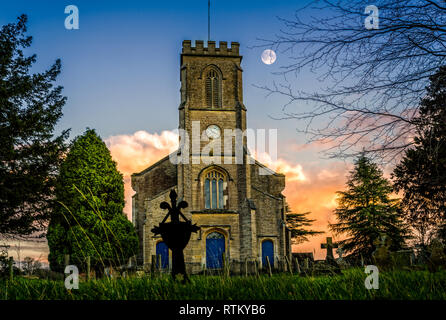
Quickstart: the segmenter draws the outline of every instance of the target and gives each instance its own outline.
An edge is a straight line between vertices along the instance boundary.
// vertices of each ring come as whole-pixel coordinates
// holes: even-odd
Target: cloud
[[[268,153],[264,153],[258,154],[254,151],[252,153],[254,158],[270,169],[276,172],[281,173],[285,175],[288,182],[295,181],[304,181],[307,179],[303,171],[302,165],[296,163],[292,163],[283,159],[273,160]]]
[[[175,150],[178,148],[178,134],[171,131],[162,131],[160,135],[156,133],[152,134],[145,131],[138,131],[133,134],[127,135],[118,135],[107,138],[105,142],[109,149],[113,158],[117,162],[118,170],[124,175],[125,191],[125,198],[126,202],[124,211],[130,219],[131,217],[131,200],[134,193],[131,187],[131,174],[141,171]]]

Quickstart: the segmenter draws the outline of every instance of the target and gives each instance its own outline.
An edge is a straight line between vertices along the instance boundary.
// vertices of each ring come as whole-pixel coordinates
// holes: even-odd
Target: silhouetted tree
[[[408,235],[402,222],[399,200],[389,198],[392,191],[392,187],[389,181],[383,177],[382,172],[375,163],[363,155],[356,160],[354,169],[350,172],[350,176],[347,182],[347,191],[338,191],[338,206],[334,212],[338,222],[329,225],[330,229],[336,233],[347,236],[347,238],[338,242],[347,253],[351,253],[355,256],[361,255],[365,258],[370,258],[375,249],[375,240],[384,234],[391,240],[391,250],[396,250],[402,248]]]
[[[64,131],[58,136],[54,136],[53,132],[56,124],[61,117],[66,98],[61,95],[62,87],[53,85],[61,69],[61,63],[59,59],[46,72],[30,74],[30,69],[36,61],[36,55],[25,57],[22,50],[30,46],[32,41],[31,37],[25,35],[27,18],[23,14],[15,24],[7,24],[0,29],[0,214],[0,236],[8,237],[26,236],[45,229],[50,211],[50,201],[53,194],[54,184],[65,148],[64,142],[68,135],[68,131]]]
[[[23,272],[28,275],[32,275],[41,268],[41,264],[40,261],[30,257],[25,257],[23,263]]]
[[[393,175],[396,190],[403,192],[402,204],[405,212],[405,220],[418,232],[419,242],[422,246],[426,246],[435,232],[442,237],[446,228],[446,67],[441,67],[430,79],[430,84],[427,88],[427,93],[421,101],[419,110],[420,114],[416,121],[417,130],[416,135],[413,139],[414,146],[406,151],[402,160],[395,168]]]
[[[312,224],[316,220],[312,219],[309,219],[308,216],[311,212],[307,212],[303,213],[287,213],[286,218],[286,222],[287,226],[291,233],[291,238],[294,244],[298,244],[309,240],[308,238],[315,235],[324,233],[323,232],[314,230],[308,229]]]

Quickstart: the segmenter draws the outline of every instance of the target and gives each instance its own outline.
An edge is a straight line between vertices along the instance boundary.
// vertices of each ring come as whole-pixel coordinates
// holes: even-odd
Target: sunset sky
[[[58,81],[68,98],[63,117],[56,130],[71,128],[71,139],[85,131],[87,127],[94,128],[105,141],[125,178],[126,214],[131,215],[131,200],[130,175],[147,167],[177,147],[178,139],[174,131],[178,126],[178,107],[180,98],[179,66],[182,40],[207,40],[207,0],[187,1],[87,1],[76,0],[70,2],[52,1],[26,1],[16,0],[0,3],[0,25],[17,21],[16,17],[23,13],[29,16],[28,33],[34,37],[33,45],[26,53],[37,53],[37,61],[33,71],[41,71],[49,67],[57,58],[61,58],[63,69]],[[247,108],[248,127],[255,129],[278,128],[278,158],[275,162],[278,171],[286,175],[286,188],[284,192],[293,212],[311,212],[310,217],[316,219],[313,229],[327,231],[328,221],[334,222],[332,212],[335,206],[335,191],[343,189],[351,162],[324,159],[320,152],[328,146],[318,143],[306,144],[306,137],[295,130],[303,124],[292,120],[273,120],[281,115],[286,100],[279,96],[266,96],[266,92],[256,87],[270,85],[275,81],[284,81],[283,77],[274,74],[289,62],[293,53],[277,51],[277,61],[271,65],[263,64],[260,57],[265,48],[255,47],[261,44],[259,39],[272,38],[282,27],[277,17],[291,18],[295,10],[303,6],[307,1],[256,1],[212,0],[211,39],[217,41],[239,41],[244,73],[244,103]],[[318,81],[315,74],[304,72],[286,79],[295,89],[316,90],[327,85]],[[65,8],[69,3],[79,7],[80,30],[68,30],[64,28]],[[326,233],[292,249],[297,252],[315,251],[317,259],[326,257],[319,244],[331,233]],[[45,260],[47,253],[46,245],[26,243],[26,254]]]

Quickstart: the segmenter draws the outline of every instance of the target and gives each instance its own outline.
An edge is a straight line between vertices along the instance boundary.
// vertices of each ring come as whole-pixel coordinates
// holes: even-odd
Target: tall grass
[[[360,269],[344,270],[342,275],[334,276],[304,277],[286,274],[279,274],[271,276],[233,277],[209,276],[191,276],[191,283],[183,284],[179,281],[175,281],[168,275],[160,275],[156,277],[129,278],[92,280],[88,282],[80,282],[78,290],[66,290],[62,281],[17,278],[12,282],[4,280],[0,282],[0,299],[20,300],[24,299],[41,300],[187,300],[248,300],[252,299],[265,300],[296,300],[306,300],[399,299],[427,299],[446,300],[446,271],[431,273],[427,271],[396,271],[380,273],[378,290],[367,290],[364,285],[364,281],[367,275]]]
[[[73,187],[83,200],[87,203],[91,210],[92,216],[98,221],[99,221],[106,239],[101,245],[103,250],[97,248],[91,239],[91,235],[89,233],[79,221],[77,215],[73,213],[71,209],[61,202],[58,203],[65,209],[66,213],[62,211],[60,212],[67,224],[71,228],[77,226],[80,230],[87,241],[88,245],[93,249],[94,255],[89,257],[93,260],[97,260],[104,270],[107,267],[119,268],[120,267],[127,264],[128,259],[124,259],[126,255],[120,240],[113,231],[109,224],[105,219],[104,214],[99,208],[99,204],[91,189],[87,187],[89,193],[88,198],[75,184]],[[85,267],[88,255],[85,251],[79,239],[79,235],[74,232],[73,233],[76,243],[75,243],[83,258],[82,265]],[[113,254],[108,259],[101,254],[106,247],[106,244]],[[76,223],[74,224],[70,223],[70,219]],[[117,244],[118,251],[117,251],[114,244]],[[132,254],[136,254],[136,252],[132,252]]]

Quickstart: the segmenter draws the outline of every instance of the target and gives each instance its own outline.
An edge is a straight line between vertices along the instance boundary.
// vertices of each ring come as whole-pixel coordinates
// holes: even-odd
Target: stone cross
[[[332,239],[331,237],[327,237],[326,240],[327,241],[326,243],[322,243],[321,246],[322,249],[326,249],[327,251],[326,260],[333,259],[334,259],[333,252],[333,248],[338,248],[338,244],[334,244],[332,243]]]
[[[341,260],[343,259],[343,253],[344,251],[342,247],[339,247],[336,251],[336,252]]]

